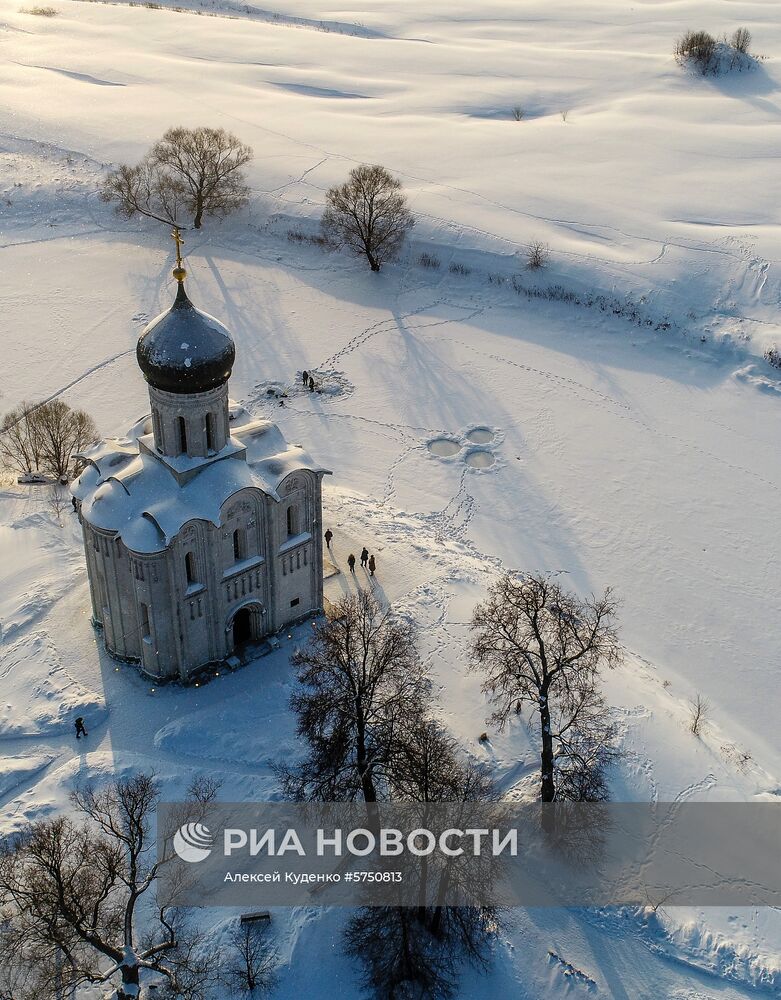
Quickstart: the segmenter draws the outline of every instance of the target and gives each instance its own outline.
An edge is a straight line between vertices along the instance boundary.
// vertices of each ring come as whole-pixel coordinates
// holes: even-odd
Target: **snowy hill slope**
[[[56,0],[57,18],[41,18],[6,5],[0,13],[0,283],[4,336],[3,411],[24,399],[58,395],[89,410],[105,434],[121,433],[147,410],[146,391],[133,355],[139,329],[171,300],[172,249],[164,228],[120,221],[95,196],[105,165],[138,157],[171,124],[224,125],[254,147],[251,206],[238,217],[187,235],[190,295],[233,329],[238,349],[231,394],[259,415],[270,415],[336,473],[325,498],[338,558],[367,541],[378,554],[380,593],[416,615],[447,722],[470,753],[489,762],[508,794],[523,794],[536,764],[521,726],[479,745],[487,710],[464,656],[465,621],[501,567],[551,570],[582,592],[614,585],[619,595],[627,664],[606,680],[627,755],[613,786],[619,799],[777,799],[781,783],[778,731],[779,383],[760,355],[780,339],[777,142],[781,125],[781,33],[773,3],[458,3],[423,11],[407,1],[330,9],[292,1],[274,11],[219,1],[196,12]],[[106,657],[87,622],[88,601],[76,527],[53,525],[40,491],[13,486],[0,499],[0,771],[4,828],[62,807],[75,780],[131,766],[154,766],[171,789],[193,770],[214,769],[226,777],[225,796],[274,797],[273,760],[295,750],[287,657],[306,629],[253,667],[201,689],[157,691]],[[779,988],[779,915],[671,910],[656,921],[596,914],[518,913],[501,942],[490,977],[465,976],[462,996],[730,997]],[[314,231],[326,188],[362,160],[383,162],[402,177],[419,222],[402,260],[373,276],[357,261],[288,240],[288,229]],[[341,982],[331,995],[357,996],[357,984],[339,952],[340,915],[313,910],[274,914],[285,957],[280,996],[316,995],[324,973]],[[748,25],[765,60],[752,72],[704,80],[675,66],[673,40],[690,26],[726,31]],[[714,703],[711,723],[700,741],[686,731],[687,701],[698,690]],[[537,236],[553,247],[551,267],[538,276],[522,270],[524,247]],[[322,370],[338,392],[315,398],[294,388],[301,368]],[[77,706],[91,722],[90,747],[75,747],[65,727]],[[534,295],[557,283],[580,301],[549,301],[513,291],[513,275]],[[269,382],[291,387],[284,411],[266,393]],[[424,251],[440,258],[439,269],[419,266]],[[343,574],[328,582],[333,594],[346,585]]]

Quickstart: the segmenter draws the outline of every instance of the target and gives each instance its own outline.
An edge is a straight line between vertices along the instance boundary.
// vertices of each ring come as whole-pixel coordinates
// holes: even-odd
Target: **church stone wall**
[[[276,557],[274,561],[274,620],[278,629],[322,607],[322,559],[321,480],[319,476],[307,471],[298,471],[287,477],[279,487],[281,502],[275,504],[274,528]]]
[[[138,554],[127,550],[118,536],[94,528],[82,521],[94,622],[103,628],[106,647],[116,657],[139,661],[145,673],[159,679],[187,677],[204,666],[233,655],[232,618],[242,606],[252,609],[255,639],[275,632],[322,607],[322,555],[321,476],[303,469],[288,476],[279,488],[280,502],[251,487],[237,492],[223,506],[220,525],[197,519],[186,524],[168,548],[153,554]]]
[[[209,391],[195,394],[172,393],[149,386],[155,446],[160,453],[170,457],[184,453],[193,457],[205,457],[221,450],[229,439],[228,388],[227,383]],[[182,438],[182,421],[185,432],[184,449]],[[209,431],[207,434],[207,417],[209,422]]]

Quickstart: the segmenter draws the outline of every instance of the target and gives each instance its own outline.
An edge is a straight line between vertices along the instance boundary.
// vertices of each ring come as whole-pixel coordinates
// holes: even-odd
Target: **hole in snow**
[[[468,453],[465,458],[465,462],[470,468],[483,469],[491,467],[495,462],[495,456],[490,452],[481,449],[477,449]]]
[[[484,427],[477,427],[467,433],[467,439],[474,444],[487,444],[493,442],[495,437],[494,432],[488,428]]]
[[[451,457],[457,454],[461,450],[461,446],[457,441],[447,438],[439,438],[429,441],[428,448],[431,453],[439,457]]]

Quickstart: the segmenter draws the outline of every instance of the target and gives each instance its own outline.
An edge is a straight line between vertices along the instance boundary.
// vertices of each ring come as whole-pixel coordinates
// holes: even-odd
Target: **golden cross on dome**
[[[179,227],[176,225],[171,233],[171,236],[175,242],[176,246],[176,250],[177,266],[173,273],[174,277],[181,283],[187,275],[183,265],[181,250],[184,240],[181,235]]]
[[[180,269],[182,265],[181,246],[184,244],[184,240],[181,236],[179,228],[175,227],[171,234],[176,244],[177,265]]]

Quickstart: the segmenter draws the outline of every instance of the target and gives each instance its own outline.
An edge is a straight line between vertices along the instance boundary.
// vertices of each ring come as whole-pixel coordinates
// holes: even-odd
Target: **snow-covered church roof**
[[[167,548],[185,524],[193,520],[207,520],[218,526],[222,507],[238,491],[249,487],[258,489],[276,501],[280,500],[278,488],[287,476],[296,471],[326,472],[299,446],[289,446],[277,426],[267,420],[253,420],[243,407],[231,404],[231,438],[222,452],[201,463],[185,481],[181,482],[166,462],[143,446],[151,420],[145,417],[130,430],[126,438],[103,440],[81,454],[87,465],[72,485],[72,493],[81,503],[82,516],[93,527],[119,535],[126,547],[135,553],[155,553]]]

